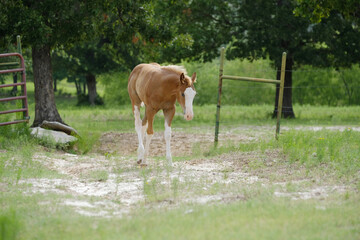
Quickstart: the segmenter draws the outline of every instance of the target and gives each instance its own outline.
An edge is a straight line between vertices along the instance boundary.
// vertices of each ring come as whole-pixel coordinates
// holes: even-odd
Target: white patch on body
[[[195,92],[191,87],[189,87],[184,91],[185,99],[185,109],[184,118],[187,120],[192,120],[193,116],[193,101],[196,94],[196,90]]]

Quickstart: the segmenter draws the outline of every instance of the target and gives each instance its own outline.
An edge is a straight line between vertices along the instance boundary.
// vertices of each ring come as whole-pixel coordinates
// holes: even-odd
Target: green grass
[[[299,162],[308,166],[319,166],[323,164],[328,164],[336,169],[341,175],[354,174],[360,169],[360,132],[356,132],[351,130],[346,130],[342,132],[326,131],[323,130],[318,132],[304,131],[291,131],[281,136],[279,143],[284,152],[289,158],[290,162]]]
[[[167,211],[139,209],[133,213],[132,217],[120,219],[114,218],[109,219],[79,216],[55,201],[53,195],[47,196],[36,195],[25,197],[19,192],[0,200],[6,200],[8,208],[2,208],[1,213],[2,230],[9,236],[15,236],[7,239],[137,239],[236,239],[240,237],[246,239],[358,239],[360,236],[358,210],[359,212],[358,196],[352,194],[339,205],[336,197],[325,203],[320,203],[316,201],[299,202],[286,199],[282,200],[271,198],[263,188],[263,193],[253,198],[226,205],[192,206],[186,206]],[[37,205],[37,201],[54,201],[53,205]]]
[[[286,201],[277,202],[267,199],[267,206],[263,206],[263,201],[258,200],[242,202],[228,206],[215,206],[201,207],[188,214],[177,211],[172,211],[169,213],[151,213],[146,216],[146,221],[139,219],[135,219],[137,226],[141,226],[138,230],[136,238],[157,239],[236,239],[241,236],[244,239],[338,239],[342,237],[354,237],[357,230],[356,214],[352,213],[350,204],[344,208],[334,208],[324,211],[318,210],[313,206],[305,204],[293,204]],[[351,226],[352,233],[349,233],[348,229],[341,229],[343,225]],[[341,220],[333,217],[340,215],[344,216]],[[349,218],[345,217],[349,213]],[[330,231],[324,231],[325,228]]]
[[[21,180],[31,178],[67,178],[62,175],[45,167],[34,157],[38,153],[51,157],[56,150],[53,145],[41,145],[29,135],[28,128],[21,125],[14,125],[0,128],[0,239],[212,239],[360,239],[360,187],[358,174],[360,167],[360,133],[350,128],[359,126],[360,106],[342,107],[294,106],[296,119],[281,121],[281,126],[290,128],[312,126],[349,126],[344,132],[330,130],[312,131],[302,129],[282,131],[278,142],[274,138],[275,120],[270,117],[273,110],[273,105],[233,106],[224,105],[221,109],[220,132],[245,133],[254,137],[253,132],[262,132],[261,136],[252,141],[225,144],[216,148],[198,150],[196,156],[174,158],[174,161],[206,160],[217,156],[221,160],[223,156],[234,152],[240,155],[256,152],[246,165],[241,161],[239,167],[251,175],[259,173],[275,182],[285,181],[287,192],[295,192],[301,190],[301,186],[292,183],[291,179],[302,179],[309,176],[314,181],[306,184],[331,184],[349,186],[347,193],[333,193],[327,199],[295,200],[274,197],[274,187],[244,184],[235,189],[239,194],[239,199],[231,203],[199,205],[193,204],[175,204],[165,208],[147,208],[145,202],[122,218],[112,217],[108,218],[83,216],[63,204],[64,200],[73,196],[50,193],[27,194],[29,184],[21,184]],[[79,131],[82,138],[70,151],[74,153],[88,154],[104,132],[134,132],[134,121],[130,105],[115,107],[75,107],[76,99],[64,95],[56,96],[58,109],[64,121]],[[152,169],[138,170],[143,180],[143,192],[148,203],[160,202],[165,199],[175,199],[188,189],[193,192],[206,191],[210,193],[225,193],[234,189],[229,189],[224,185],[215,184],[208,190],[196,189],[196,183],[180,183],[181,172],[169,182],[169,186],[162,185],[156,173],[165,170],[157,166]],[[214,133],[216,105],[194,106],[195,119],[190,122],[183,120],[179,106],[172,126],[174,130],[195,133]],[[108,171],[100,169],[79,174],[82,181],[103,182],[111,177]],[[304,168],[297,177],[291,175],[277,176],[278,172],[268,173],[276,168],[268,165],[268,160],[276,160],[275,167],[292,169]],[[121,152],[112,156],[107,156],[106,160],[117,158],[118,171],[130,171],[122,166]],[[155,131],[163,131],[163,117],[160,112],[155,118]],[[221,173],[224,179],[228,178],[234,169],[228,168]],[[34,102],[30,100],[30,116],[34,119]],[[266,154],[269,152],[277,152],[276,158]],[[30,89],[30,97],[34,96]],[[90,201],[97,197],[89,197]]]
[[[292,130],[283,132],[277,141],[273,138],[267,138],[244,143],[234,144],[234,143],[212,149],[208,152],[205,152],[206,156],[220,155],[229,152],[237,152],[235,151],[245,152],[258,151],[263,153],[268,150],[280,150],[285,156],[288,163],[294,163],[303,165],[309,169],[316,168],[329,168],[341,178],[357,179],[356,175],[360,169],[360,132],[353,131],[349,128],[342,132],[329,130],[314,131],[304,130]]]
[[[134,131],[134,120],[131,105],[126,105],[117,107],[82,107],[68,106],[63,108],[59,108],[59,112],[63,120],[68,124],[76,129],[81,133],[92,132],[102,133],[108,131]],[[281,126],[293,126],[314,125],[318,126],[337,125],[358,126],[358,119],[360,119],[360,106],[344,107],[325,107],[303,106],[294,106],[296,119],[281,119]],[[235,125],[258,125],[275,126],[277,120],[270,117],[274,108],[270,105],[255,105],[253,106],[222,106],[220,116],[220,129],[228,126],[232,127]],[[183,119],[181,107],[177,105],[177,113],[174,118],[172,125],[173,128],[194,128],[201,127],[208,128],[215,128],[215,123],[216,105],[205,105],[203,106],[194,106],[194,119],[189,122]],[[154,122],[155,131],[162,131],[164,128],[164,118],[161,111],[156,116]]]

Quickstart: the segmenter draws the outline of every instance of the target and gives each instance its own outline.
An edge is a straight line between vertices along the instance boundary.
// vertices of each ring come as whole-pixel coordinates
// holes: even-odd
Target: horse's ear
[[[191,78],[193,83],[195,83],[197,78],[196,77],[196,72],[194,72]]]
[[[182,74],[181,72],[180,79],[181,84],[185,84],[186,82],[185,76],[183,72]]]

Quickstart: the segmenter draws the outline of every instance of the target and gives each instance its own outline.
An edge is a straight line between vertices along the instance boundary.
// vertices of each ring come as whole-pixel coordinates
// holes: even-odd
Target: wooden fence
[[[277,115],[277,120],[275,138],[277,139],[280,132],[280,122],[282,110],[283,95],[284,89],[285,72],[286,62],[286,53],[284,52],[282,56],[282,62],[281,69],[280,80],[268,79],[259,78],[245,77],[225,75],[223,73],[225,53],[225,49],[223,48],[221,49],[220,62],[219,76],[218,95],[218,99],[216,116],[215,133],[215,146],[217,145],[218,141],[219,130],[220,118],[221,98],[222,90],[222,83],[224,79],[233,80],[247,81],[263,83],[267,83],[280,84],[279,98],[278,102]]]

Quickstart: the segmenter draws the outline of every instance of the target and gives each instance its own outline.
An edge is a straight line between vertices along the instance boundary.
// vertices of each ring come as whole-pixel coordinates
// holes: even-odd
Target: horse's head
[[[192,120],[193,116],[193,100],[196,94],[194,84],[196,81],[196,73],[193,73],[192,77],[191,78],[182,73],[180,76],[180,90],[177,95],[177,100],[181,106],[183,110],[184,114],[184,118],[189,121],[190,120]]]

